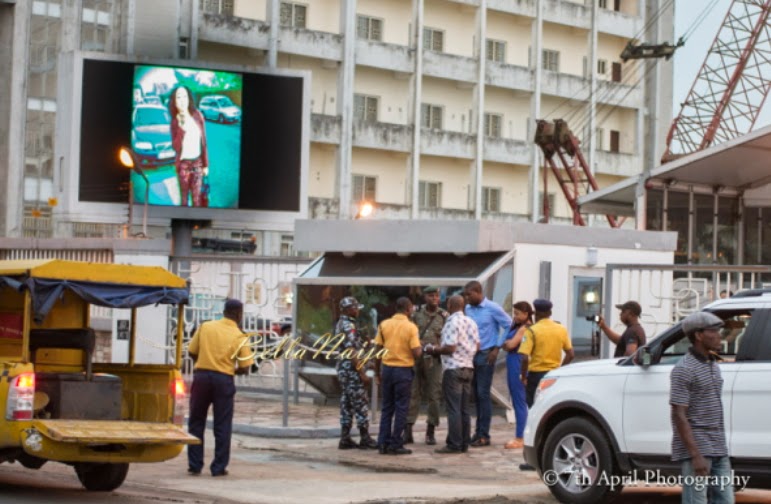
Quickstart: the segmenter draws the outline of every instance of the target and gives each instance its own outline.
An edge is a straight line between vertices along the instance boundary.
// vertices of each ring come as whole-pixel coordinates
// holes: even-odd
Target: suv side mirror
[[[650,351],[647,347],[643,347],[638,349],[635,355],[634,359],[634,363],[648,369],[652,362],[652,357]]]

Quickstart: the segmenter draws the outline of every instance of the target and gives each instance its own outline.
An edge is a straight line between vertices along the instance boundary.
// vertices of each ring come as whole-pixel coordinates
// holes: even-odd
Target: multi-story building
[[[373,201],[381,218],[540,220],[545,194],[555,219],[567,221],[571,213],[555,180],[544,171],[541,157],[532,140],[536,118],[565,118],[578,138],[601,187],[651,168],[661,153],[660,144],[671,120],[672,62],[653,60],[620,61],[620,53],[629,42],[661,42],[673,39],[673,2],[651,0],[0,0],[0,61],[6,77],[0,80],[0,186],[5,202],[0,208],[0,236],[115,236],[126,215],[125,205],[115,204],[115,212],[56,227],[55,174],[63,161],[56,158],[55,115],[70,110],[57,93],[59,52],[83,50],[151,58],[188,60],[215,64],[307,70],[311,75],[310,161],[307,176],[309,218],[352,218],[361,200]],[[258,254],[291,254],[292,228],[279,229],[256,222],[248,229],[227,229],[227,222],[201,233],[227,238],[255,235]],[[164,234],[169,222],[150,221],[151,234]]]

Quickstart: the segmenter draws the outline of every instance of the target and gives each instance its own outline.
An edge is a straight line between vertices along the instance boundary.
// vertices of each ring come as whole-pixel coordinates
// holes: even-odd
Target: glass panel
[[[737,212],[737,200],[733,198],[720,197],[718,204],[718,227],[717,231],[718,235],[718,252],[716,262],[720,264],[735,264],[737,252],[737,224],[736,220]]]
[[[694,197],[695,213],[693,237],[694,241],[692,248],[693,252],[692,259],[693,264],[712,264],[716,262],[713,253],[713,233],[714,229],[713,220],[714,199],[713,195],[695,194]]]
[[[688,260],[687,255],[688,227],[688,193],[683,192],[669,191],[668,200],[668,216],[669,220],[668,227],[668,231],[674,231],[678,233],[677,242],[677,246],[675,252],[675,264],[687,264]]]
[[[453,254],[414,254],[404,257],[400,257],[393,254],[379,253],[356,254],[353,258],[346,258],[340,253],[327,253],[319,276],[332,277],[379,277],[386,278],[390,277],[399,278],[410,277],[443,278],[467,278],[471,280],[482,274],[491,264],[502,256],[503,252],[490,252],[486,253],[470,253],[459,258]]]
[[[655,189],[646,189],[646,195],[647,199],[646,204],[646,229],[653,231],[663,231],[663,191]]]
[[[595,345],[594,352],[598,351],[599,335],[595,316],[600,314],[602,295],[602,278],[582,276],[574,276],[572,297],[573,301],[572,313],[573,317],[570,323],[570,335],[576,354],[586,356],[593,355],[592,341]]]

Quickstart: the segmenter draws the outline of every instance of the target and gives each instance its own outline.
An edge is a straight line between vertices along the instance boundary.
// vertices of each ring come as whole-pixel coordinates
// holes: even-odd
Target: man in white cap
[[[733,488],[730,483],[732,475],[726,440],[722,401],[721,397],[723,382],[718,362],[720,358],[717,353],[721,348],[721,329],[724,324],[722,319],[709,312],[697,312],[682,320],[682,329],[692,345],[688,352],[674,367],[671,373],[670,405],[673,431],[672,460],[680,463],[683,480],[682,503],[734,504]],[[715,484],[727,480],[729,484]]]

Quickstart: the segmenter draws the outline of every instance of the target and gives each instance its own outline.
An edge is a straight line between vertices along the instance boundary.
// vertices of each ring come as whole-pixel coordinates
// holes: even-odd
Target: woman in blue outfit
[[[528,327],[533,323],[533,309],[527,301],[521,301],[513,304],[513,322],[502,348],[509,353],[506,360],[507,368],[507,380],[515,416],[516,428],[515,438],[505,444],[505,449],[520,449],[524,446],[523,435],[528,413],[524,386],[520,378],[521,361],[518,352],[520,345]]]

